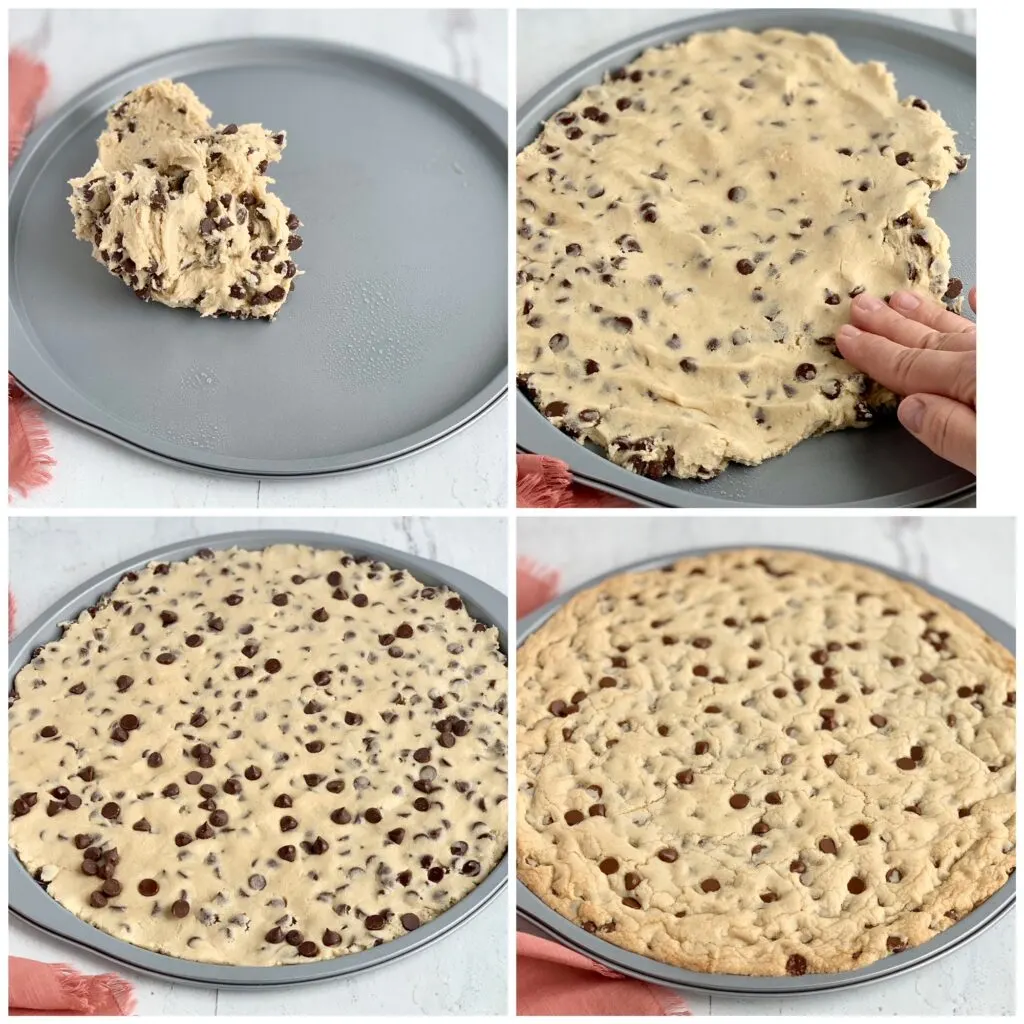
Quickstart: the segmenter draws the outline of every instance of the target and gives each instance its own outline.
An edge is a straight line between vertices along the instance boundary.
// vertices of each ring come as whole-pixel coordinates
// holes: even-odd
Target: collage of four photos
[[[976,10],[500,8],[481,9],[9,9],[8,1014],[164,1017],[1015,1016],[1015,518],[992,514],[976,483],[977,14]]]

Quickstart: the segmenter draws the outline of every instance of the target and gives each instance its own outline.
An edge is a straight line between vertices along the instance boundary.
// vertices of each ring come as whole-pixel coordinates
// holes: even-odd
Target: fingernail
[[[918,397],[909,397],[902,402],[898,409],[898,417],[902,424],[913,434],[919,434],[922,428],[925,411],[925,404]]]
[[[873,311],[882,308],[884,304],[877,298],[871,295],[865,294],[861,294],[855,298],[855,302],[861,309]]]
[[[850,324],[846,324],[839,328],[836,337],[838,342],[848,342],[854,340],[859,337],[862,333],[859,329]]]
[[[890,305],[898,309],[910,311],[915,309],[920,305],[920,301],[919,297],[908,291],[898,291],[890,298]]]

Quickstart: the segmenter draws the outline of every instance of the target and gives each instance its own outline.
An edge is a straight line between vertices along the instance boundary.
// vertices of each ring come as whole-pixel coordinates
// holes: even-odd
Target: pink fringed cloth
[[[565,463],[549,456],[527,455],[517,455],[517,506],[521,508],[622,508],[637,507],[633,503],[574,482],[571,472]]]
[[[50,453],[50,440],[39,408],[9,379],[9,491],[25,496],[28,492],[49,482],[55,461]],[[38,105],[48,85],[48,73],[45,65],[22,51],[16,50],[9,53],[9,165],[15,161],[33,124]]]
[[[16,957],[9,957],[9,1015],[69,1016],[76,1015],[103,1016],[125,1016],[133,1014],[136,1008],[136,998],[130,983],[113,974],[93,976],[84,975],[67,964],[49,964]]]

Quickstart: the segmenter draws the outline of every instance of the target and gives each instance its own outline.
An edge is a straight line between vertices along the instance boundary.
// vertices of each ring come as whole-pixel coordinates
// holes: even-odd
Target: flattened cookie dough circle
[[[956,150],[955,133],[923,99],[898,96],[892,75],[879,63],[854,64],[827,37],[774,30],[756,34],[731,28],[646,52],[556,113],[518,158],[518,383],[548,419],[572,437],[598,445],[617,464],[646,477],[713,478],[731,462],[754,466],[819,433],[866,424],[894,399],[839,356],[833,338],[848,320],[851,299],[863,291],[881,297],[905,287],[940,300],[949,286],[949,239],[929,214],[930,196],[967,162]]]
[[[270,966],[343,956],[404,935],[460,902],[499,863],[507,846],[507,673],[496,630],[472,619],[454,590],[424,585],[408,572],[365,557],[279,544],[260,551],[201,551],[186,562],[156,563],[126,575],[109,596],[65,626],[61,639],[43,646],[18,674],[9,719],[11,844],[21,861],[59,903],[91,925],[138,946],[197,962]]]
[[[518,742],[517,854],[519,877],[547,904],[574,923],[624,949],[691,970],[738,975],[789,975],[846,971],[921,944],[955,923],[1000,888],[1014,868],[1015,661],[966,616],[925,591],[865,567],[787,551],[749,549],[682,560],[663,569],[614,577],[574,597],[520,647],[517,658]]]

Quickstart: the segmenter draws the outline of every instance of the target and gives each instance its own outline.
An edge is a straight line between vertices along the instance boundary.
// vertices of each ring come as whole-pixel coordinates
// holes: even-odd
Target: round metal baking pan
[[[1015,873],[998,891],[953,926],[919,946],[890,955],[863,968],[831,974],[810,974],[798,977],[782,976],[748,976],[702,973],[671,966],[625,950],[586,931],[548,907],[520,881],[516,885],[517,911],[526,921],[568,947],[620,973],[674,989],[759,996],[790,996],[853,988],[892,977],[934,961],[949,954],[996,922],[1010,910],[1015,900]],[[984,609],[898,570],[839,552],[758,543],[758,547],[802,551],[828,558],[863,565],[921,587],[965,614],[1008,650],[1015,652],[1015,628]],[[596,577],[571,589],[517,623],[517,646],[540,627],[560,608],[577,594],[615,576],[663,567],[683,557],[697,557],[738,548],[736,544],[695,548],[638,561]]]
[[[974,499],[975,477],[932,454],[889,416],[867,429],[840,431],[803,441],[788,453],[751,468],[732,464],[717,478],[707,482],[673,479],[649,480],[613,464],[596,446],[579,444],[552,425],[523,393],[516,393],[517,444],[524,450],[565,460],[579,481],[653,507],[894,507],[957,504]],[[976,112],[975,39],[865,11],[753,9],[721,12],[683,20],[635,36],[597,54],[559,76],[519,109],[516,144],[519,151],[535,139],[543,122],[613,68],[630,62],[648,48],[679,41],[696,32],[736,27],[756,31],[775,27],[830,35],[848,57],[856,61],[881,60],[894,73],[900,94],[925,96],[957,132],[962,151],[973,155],[966,169],[932,198],[931,212],[950,237],[954,276],[973,283],[976,263]]]
[[[504,108],[464,85],[369,52],[310,40],[244,39],[192,46],[146,60],[91,86],[33,132],[11,174],[9,194],[9,368],[23,388],[41,403],[95,432],[163,460],[221,474],[269,477],[315,476],[374,466],[423,449],[470,423],[499,400],[507,386],[507,117]],[[107,108],[125,92],[162,76],[186,81],[221,121],[254,121],[289,132],[284,158],[273,168],[277,193],[305,222],[298,264],[306,272],[274,322],[215,319],[136,300],[125,286],[91,258],[87,244],[73,238],[67,181],[91,167]]]
[[[352,975],[384,965],[444,938],[490,903],[505,889],[507,878],[507,855],[469,895],[438,917],[410,933],[369,950],[314,963],[271,967],[233,966],[195,962],[145,950],[92,927],[50,897],[9,848],[8,863],[10,912],[38,929],[138,972],[193,985],[239,988],[273,988]],[[382,560],[392,567],[406,569],[427,585],[446,585],[458,591],[470,616],[498,628],[501,648],[507,655],[507,597],[478,579],[451,567],[354,537],[297,530],[251,530],[197,538],[166,545],[115,565],[72,590],[19,633],[9,646],[9,685],[37,647],[60,637],[59,623],[72,619],[115,587],[124,573],[155,561],[185,560],[202,547],[218,550],[236,546],[256,551],[274,544],[301,544],[320,549],[337,549]]]

